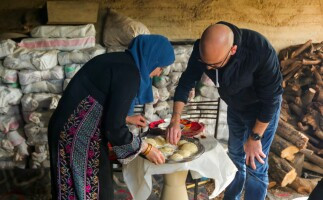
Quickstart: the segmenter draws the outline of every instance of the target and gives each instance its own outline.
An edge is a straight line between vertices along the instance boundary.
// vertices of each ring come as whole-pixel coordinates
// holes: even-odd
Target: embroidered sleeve
[[[141,151],[141,147],[142,141],[140,137],[133,135],[133,139],[132,139],[131,143],[119,146],[113,146],[112,148],[116,155],[119,162],[123,164],[126,164],[133,160]]]

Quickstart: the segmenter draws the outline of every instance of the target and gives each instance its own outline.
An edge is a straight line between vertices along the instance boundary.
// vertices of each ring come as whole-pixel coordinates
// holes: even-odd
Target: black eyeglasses
[[[212,69],[217,69],[222,68],[225,62],[228,58],[231,51],[231,48],[233,47],[231,47],[227,55],[223,61],[221,63],[219,67],[218,65],[219,61],[218,63],[214,63],[212,64],[204,62],[202,59],[198,58],[198,61],[203,64],[211,68]]]

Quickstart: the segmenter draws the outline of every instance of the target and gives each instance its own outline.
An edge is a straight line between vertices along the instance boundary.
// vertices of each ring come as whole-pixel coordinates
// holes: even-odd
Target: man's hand
[[[179,140],[180,140],[181,134],[180,122],[174,120],[173,122],[172,120],[169,126],[168,125],[166,137],[167,141],[169,141],[169,143],[176,145]]]
[[[145,117],[144,117],[141,115],[136,115],[132,116],[127,116],[126,119],[126,123],[142,127],[146,127],[147,126]]]
[[[259,163],[264,164],[265,164],[264,160],[261,158],[266,158],[266,156],[262,151],[262,147],[261,140],[259,140],[255,141],[249,138],[248,138],[247,142],[244,145],[244,150],[246,154],[246,165],[247,165],[251,166],[254,170],[256,169],[255,158],[257,159]]]

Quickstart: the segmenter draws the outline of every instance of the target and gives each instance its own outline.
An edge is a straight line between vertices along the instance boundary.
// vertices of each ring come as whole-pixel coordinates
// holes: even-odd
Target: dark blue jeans
[[[280,106],[278,106],[275,114],[273,117],[264,133],[264,136],[261,140],[263,153],[266,154],[265,164],[261,164],[255,159],[256,166],[256,170],[253,170],[250,166],[246,166],[245,161],[246,156],[244,150],[243,146],[247,139],[256,121],[257,111],[243,112],[245,113],[238,112],[228,107],[227,115],[227,119],[229,127],[229,139],[228,144],[229,156],[234,163],[238,169],[234,179],[231,184],[227,187],[225,191],[224,200],[240,200],[240,198],[243,188],[245,189],[245,200],[264,200],[267,192],[268,180],[268,156],[271,144],[278,125],[279,118],[280,112]]]

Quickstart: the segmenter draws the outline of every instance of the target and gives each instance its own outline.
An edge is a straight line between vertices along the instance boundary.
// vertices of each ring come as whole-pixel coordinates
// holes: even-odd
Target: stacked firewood
[[[323,71],[323,42],[314,44],[310,39],[304,44],[289,47],[280,51],[279,55],[283,80],[284,91],[280,121],[277,130],[271,149],[269,157],[269,174],[272,179],[269,186],[278,185],[283,187],[288,186],[300,193],[307,194],[311,192],[317,183],[318,179],[323,176],[323,83],[322,79]],[[316,179],[307,179],[303,178],[303,169],[314,173],[318,178]]]

